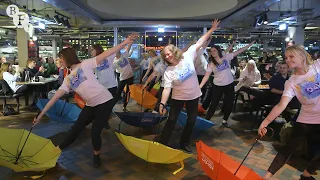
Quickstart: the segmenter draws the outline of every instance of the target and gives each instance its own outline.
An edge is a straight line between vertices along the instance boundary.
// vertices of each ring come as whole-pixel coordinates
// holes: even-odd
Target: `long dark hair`
[[[103,52],[104,52],[103,48],[102,47],[100,44],[94,44],[91,46],[94,50],[95,48],[96,53],[96,57],[97,56]]]
[[[220,65],[219,64],[217,60],[211,55],[211,51],[209,54],[209,61],[210,61],[216,66]],[[218,52],[219,57],[221,58],[222,56],[222,51],[220,47],[220,46],[213,45],[211,48],[215,48]]]
[[[75,64],[79,64],[80,62],[80,60],[79,60],[75,50],[73,48],[67,47],[69,48],[65,48],[60,51],[58,55],[60,59],[63,59],[64,60],[67,67],[68,68],[69,68],[73,65]]]

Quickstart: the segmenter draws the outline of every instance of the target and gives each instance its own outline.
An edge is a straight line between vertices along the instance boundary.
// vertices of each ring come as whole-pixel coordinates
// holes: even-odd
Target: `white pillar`
[[[57,43],[56,39],[52,39],[52,51],[53,55],[52,56],[55,61],[57,57]]]
[[[295,44],[298,45],[304,45],[304,28],[302,27],[289,27],[288,30],[288,35],[294,42],[295,40]]]
[[[264,52],[268,52],[268,46],[269,40],[268,39],[264,39],[263,42],[263,50]]]
[[[29,59],[28,56],[28,44],[29,36],[27,32],[22,28],[17,28],[17,37],[18,55],[18,62],[20,67],[26,67],[27,61]]]
[[[207,27],[204,27],[203,30],[203,34],[207,33]]]
[[[118,28],[116,27],[112,28],[114,29],[114,46],[118,45]]]

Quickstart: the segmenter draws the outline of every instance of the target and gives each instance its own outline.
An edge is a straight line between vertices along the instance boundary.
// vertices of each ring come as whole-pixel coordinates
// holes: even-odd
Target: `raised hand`
[[[219,29],[218,24],[219,26],[220,20],[216,19],[213,21],[212,22],[212,28],[215,30]]]
[[[138,33],[135,32],[135,33],[130,34],[127,38],[126,40],[130,42],[128,43],[133,43],[135,39],[136,40],[138,37]]]

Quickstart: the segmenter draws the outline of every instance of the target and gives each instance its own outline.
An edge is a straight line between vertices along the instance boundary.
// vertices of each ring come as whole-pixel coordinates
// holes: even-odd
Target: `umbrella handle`
[[[243,160],[242,161],[237,169],[234,174],[235,176],[236,174],[246,159],[247,157],[248,156],[255,145],[261,137],[262,136],[258,135],[255,140],[253,144]],[[265,127],[268,129],[272,131],[273,132],[272,137],[274,133],[274,131],[272,128],[268,127]]]
[[[28,139],[34,127],[34,125],[32,125],[30,129],[26,139],[19,153],[18,152],[18,156],[16,158],[15,164],[17,164],[20,157],[22,153]],[[37,119],[38,117],[41,112],[42,111],[39,111],[36,116]]]

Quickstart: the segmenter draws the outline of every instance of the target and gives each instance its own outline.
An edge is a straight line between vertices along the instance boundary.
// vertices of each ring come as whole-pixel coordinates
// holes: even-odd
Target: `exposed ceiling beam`
[[[100,24],[102,23],[102,21],[100,17],[88,9],[83,6],[79,1],[75,0],[44,0],[45,2],[50,4],[62,10],[67,9],[69,9],[73,11],[71,12],[66,12],[72,14],[77,17],[77,16],[81,15],[82,16],[88,17]],[[73,14],[73,12],[76,12],[76,14]]]
[[[222,19],[222,25],[224,25],[228,23],[228,22],[234,18],[238,18],[240,17],[249,11],[253,10],[253,9],[257,10],[261,10],[264,9],[269,6],[280,1],[281,0],[251,0],[251,1],[230,14]]]

